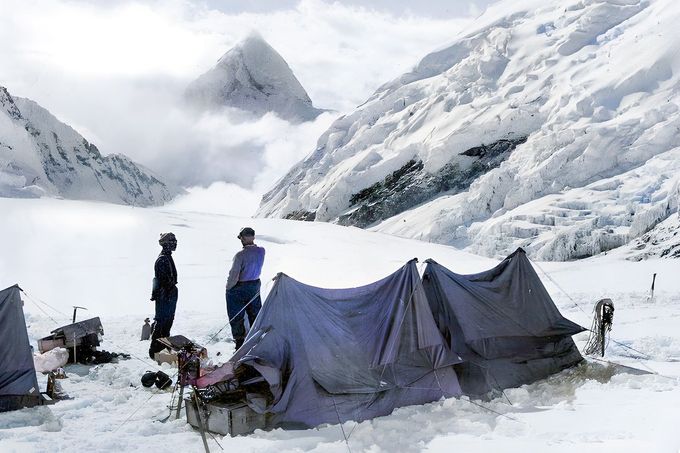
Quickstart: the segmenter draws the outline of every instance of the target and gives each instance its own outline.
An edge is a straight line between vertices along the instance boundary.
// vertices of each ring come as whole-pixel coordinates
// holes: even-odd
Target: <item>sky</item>
[[[153,1],[63,0],[0,0],[0,83],[14,95],[33,99],[98,146],[104,154],[123,153],[158,173],[162,177],[182,185],[207,187],[218,181],[235,184],[260,195],[294,164],[314,150],[316,140],[340,114],[348,112],[368,98],[377,87],[411,69],[425,54],[449,44],[491,1],[483,0],[385,1],[266,0],[262,1],[174,0]],[[179,101],[187,84],[214,65],[219,57],[254,30],[258,32],[283,56],[317,107],[333,110],[310,123],[294,126],[272,115],[250,121],[219,114],[197,115],[188,113]]]

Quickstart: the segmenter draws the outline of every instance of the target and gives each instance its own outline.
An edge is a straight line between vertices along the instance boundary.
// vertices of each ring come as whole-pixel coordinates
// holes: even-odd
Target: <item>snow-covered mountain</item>
[[[192,82],[186,89],[185,97],[189,104],[204,110],[213,110],[225,107],[234,107],[260,116],[272,111],[282,118],[294,123],[312,120],[324,111],[314,107],[310,98],[286,62],[277,51],[270,46],[259,34],[253,33],[221,57],[215,66]]]
[[[48,111],[31,100],[12,96],[5,87],[0,87],[0,197],[36,197],[44,195],[59,196],[70,199],[95,200],[138,206],[162,205],[181,192],[179,188],[166,184],[150,171],[120,154],[102,156],[96,146],[90,143],[69,126],[61,122]]]
[[[333,222],[373,228],[379,231],[454,245],[487,255],[503,255],[520,246],[539,259],[564,260],[592,255],[624,244],[642,235],[678,210],[680,175],[680,43],[680,5],[670,0],[506,0],[491,8],[449,46],[426,56],[412,71],[384,85],[354,112],[338,119],[318,141],[317,149],[296,166],[263,198],[258,215]]]

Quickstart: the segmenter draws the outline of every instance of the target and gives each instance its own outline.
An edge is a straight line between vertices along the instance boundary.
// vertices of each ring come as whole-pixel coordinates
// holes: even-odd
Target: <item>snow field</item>
[[[492,267],[496,261],[457,251],[453,248],[333,225],[268,219],[248,219],[184,211],[140,209],[94,203],[44,199],[26,200],[0,199],[0,207],[7,215],[0,228],[4,251],[0,263],[1,287],[18,282],[29,294],[24,304],[31,344],[60,324],[70,323],[71,305],[83,305],[89,308],[78,316],[101,316],[105,332],[102,349],[133,354],[132,359],[93,367],[70,366],[61,387],[73,398],[50,406],[0,414],[0,450],[4,452],[48,451],[144,451],[169,449],[202,452],[201,437],[182,420],[159,423],[168,413],[171,393],[142,387],[139,380],[144,371],[158,368],[145,357],[149,343],[138,341],[143,319],[152,313],[147,298],[158,233],[171,228],[180,239],[176,257],[180,282],[180,298],[173,333],[180,333],[206,345],[214,363],[226,360],[234,350],[228,326],[208,342],[227,322],[222,293],[230,257],[239,248],[235,236],[240,226],[252,225],[258,234],[258,242],[268,249],[263,284],[279,270],[314,286],[358,286],[388,274],[413,257],[431,258],[459,272],[469,273]],[[605,359],[642,369],[650,368],[661,375],[620,374],[598,362],[565,371],[549,379],[508,391],[488,402],[451,399],[396,410],[392,415],[360,423],[343,423],[351,452],[442,452],[454,449],[469,452],[608,452],[677,452],[680,442],[676,427],[680,402],[680,336],[677,332],[680,298],[677,260],[628,261],[628,250],[618,250],[599,257],[568,263],[535,263],[536,269],[564,315],[589,328],[594,303],[601,297],[611,297],[616,305],[613,339],[644,353],[644,361],[628,348],[611,342]],[[334,425],[301,431],[259,431],[248,437],[216,438],[225,450],[244,452],[348,452],[340,426]],[[646,302],[652,272],[658,272],[655,302]],[[584,332],[574,338],[582,349],[588,337]],[[175,370],[164,364],[162,368],[171,376]],[[211,452],[220,449],[210,438]]]

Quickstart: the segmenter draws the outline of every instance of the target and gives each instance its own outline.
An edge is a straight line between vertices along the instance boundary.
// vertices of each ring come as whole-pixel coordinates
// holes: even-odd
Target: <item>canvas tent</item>
[[[431,309],[442,335],[447,339],[449,347],[464,359],[456,368],[463,393],[473,396],[483,395],[492,390],[515,387],[541,379],[580,362],[582,358],[571,337],[585,329],[562,316],[534,270],[524,251],[520,248],[491,270],[471,275],[457,274],[429,259],[423,277],[423,283]]]
[[[269,413],[269,427],[312,427],[324,423],[336,423],[351,420],[364,420],[391,413],[397,407],[431,402],[441,398],[460,395],[460,387],[452,366],[461,359],[446,346],[432,316],[414,259],[395,273],[379,281],[359,288],[343,289],[323,289],[303,284],[284,274],[279,274],[244,344],[226,366],[199,380],[199,386],[226,379],[235,374],[246,372],[253,382],[264,380],[264,385],[246,387],[248,404],[260,413]]]
[[[43,398],[39,391],[23,310],[23,303],[20,296],[20,288],[16,285],[0,291],[0,412],[38,405],[43,403]]]

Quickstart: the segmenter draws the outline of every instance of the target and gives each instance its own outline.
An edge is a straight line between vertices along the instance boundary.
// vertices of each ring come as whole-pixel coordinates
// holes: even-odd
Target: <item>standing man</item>
[[[260,289],[261,284],[259,279],[265,256],[265,249],[254,244],[255,232],[250,226],[241,229],[237,237],[241,242],[244,248],[234,256],[232,266],[228,276],[226,287],[226,296],[227,310],[233,335],[237,350],[242,346],[247,334],[244,323],[244,314],[247,313],[250,326],[252,326],[261,307]]]
[[[154,268],[155,276],[153,280],[153,284],[151,300],[155,302],[155,309],[154,324],[149,351],[149,355],[153,360],[156,353],[165,348],[156,339],[170,336],[170,332],[174,319],[178,297],[177,282],[177,272],[174,261],[171,253],[177,249],[177,241],[174,233],[162,233],[159,240],[162,250],[155,263]]]

